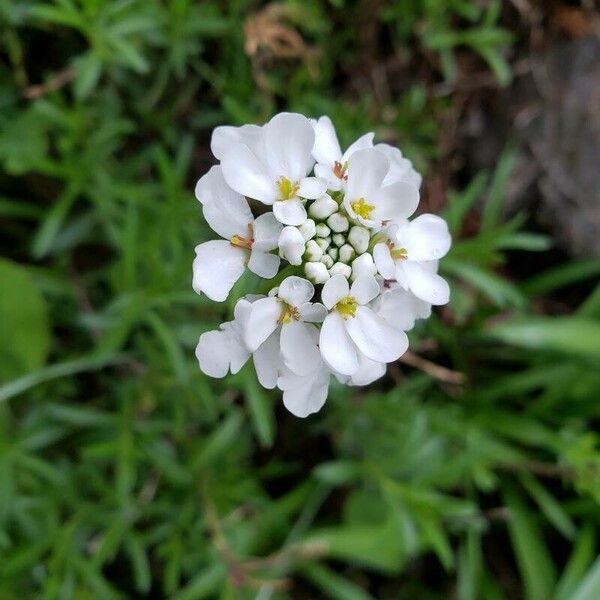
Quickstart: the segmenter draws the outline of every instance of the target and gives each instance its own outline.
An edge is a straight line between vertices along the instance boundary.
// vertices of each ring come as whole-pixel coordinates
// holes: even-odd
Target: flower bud
[[[303,236],[304,240],[307,241],[314,237],[316,234],[316,227],[315,222],[311,219],[307,219],[302,225],[298,226],[299,231]]]
[[[353,247],[356,250],[357,254],[361,254],[365,252],[368,248],[370,237],[369,231],[365,228],[361,226],[353,226],[350,230],[348,236],[348,241]]]
[[[319,246],[318,242],[314,240],[309,240],[306,245],[306,250],[304,256],[306,261],[311,262],[315,262],[320,260],[324,253],[323,249]]]
[[[279,253],[280,257],[286,260],[293,265],[300,265],[302,262],[302,256],[305,250],[305,242],[303,237],[299,230],[293,226],[285,226],[281,232],[278,243],[279,247]]]
[[[338,249],[334,247],[331,247],[327,252],[327,253],[335,262],[338,258]]]
[[[317,244],[322,250],[324,252],[327,250],[331,243],[331,239],[328,237],[324,237],[326,238],[317,238],[315,241]]]
[[[326,254],[321,258],[320,262],[325,265],[327,269],[331,268],[332,265],[333,267],[334,262],[333,258],[327,254]]]
[[[355,258],[356,254],[353,247],[348,244],[343,244],[339,250],[339,260],[344,263],[349,263]]]
[[[324,220],[338,210],[338,204],[330,196],[326,194],[311,204],[308,210],[309,214],[316,219]]]
[[[365,275],[372,276],[376,274],[377,268],[374,263],[373,258],[370,254],[364,253],[356,258],[352,263],[352,279],[355,279],[360,276]]]
[[[341,247],[346,241],[345,237],[341,233],[337,233],[332,236],[332,240],[335,245],[339,247]]]
[[[349,226],[348,218],[340,213],[334,213],[327,219],[327,223],[330,228],[336,233],[340,233],[347,230]]]
[[[349,265],[340,262],[336,262],[329,270],[330,275],[332,276],[337,274],[341,274],[348,278],[350,277],[352,269]]]
[[[314,284],[321,284],[326,282],[330,277],[329,273],[326,266],[321,262],[307,262],[304,268],[306,277]]]
[[[319,237],[324,238],[329,236],[331,232],[330,228],[326,225],[323,223],[319,223],[321,224],[316,225],[316,235]]]

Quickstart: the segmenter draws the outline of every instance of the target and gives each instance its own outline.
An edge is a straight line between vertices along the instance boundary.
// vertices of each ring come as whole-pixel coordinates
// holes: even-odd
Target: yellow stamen
[[[346,162],[343,164],[338,161],[334,162],[333,172],[335,176],[344,181],[348,179],[346,172],[347,171],[348,163]]]
[[[349,203],[355,214],[365,219],[370,219],[370,216],[375,207],[374,205],[367,204],[364,198],[360,198],[356,201]]]
[[[297,308],[291,305],[280,299],[279,301],[282,306],[281,314],[278,320],[278,324],[287,324],[293,321],[299,320],[300,316]]]
[[[355,298],[351,296],[348,296],[343,298],[335,305],[334,309],[338,311],[342,316],[345,320],[349,317],[355,317],[358,304]]]
[[[253,239],[245,238],[238,235],[234,235],[230,240],[231,245],[243,248],[252,249]]]
[[[296,197],[298,193],[300,185],[297,181],[293,183],[288,179],[284,177],[280,177],[277,182],[278,187],[280,195],[279,200],[287,200]]]
[[[393,246],[390,250],[391,257],[395,260],[406,260],[407,258],[407,250],[404,248],[393,248]]]

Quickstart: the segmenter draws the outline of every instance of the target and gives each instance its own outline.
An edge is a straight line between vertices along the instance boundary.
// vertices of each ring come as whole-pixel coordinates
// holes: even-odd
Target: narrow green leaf
[[[321,591],[329,597],[335,600],[373,600],[372,596],[351,581],[322,564],[314,563],[309,563],[301,569],[301,574]]]
[[[548,600],[551,596],[556,578],[555,567],[534,517],[526,508],[525,505],[512,486],[506,486],[504,494],[505,501],[510,511],[509,531],[517,562],[520,571],[525,585],[525,596],[527,600]]]

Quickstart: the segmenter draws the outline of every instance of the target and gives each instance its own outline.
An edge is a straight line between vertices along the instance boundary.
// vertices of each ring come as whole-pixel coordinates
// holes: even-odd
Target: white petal
[[[274,179],[270,177],[267,167],[248,147],[242,144],[235,144],[228,149],[222,159],[221,165],[224,177],[228,185],[236,191],[248,197],[253,198],[269,205],[278,197],[278,190]]]
[[[325,181],[316,177],[306,177],[300,180],[300,185],[298,195],[303,198],[312,199],[317,199],[324,195],[327,190],[327,185]]]
[[[296,374],[301,375],[307,375],[319,368],[322,364],[322,358],[318,347],[310,333],[309,328],[315,329],[314,325],[307,324],[297,321],[292,322],[282,325],[280,339],[282,357],[285,365]]]
[[[314,163],[312,152],[315,136],[313,128],[307,118],[297,113],[288,113],[284,112],[274,116],[264,127],[264,148],[266,159],[272,179],[276,180],[280,177],[285,177],[294,182],[299,181],[307,175]]]
[[[291,373],[285,375],[279,378],[278,382],[278,386],[283,392],[283,402],[285,407],[293,414],[298,417],[303,418],[320,410],[324,404],[327,398],[330,375],[326,370],[321,370],[316,376],[312,375],[304,377],[298,376]]]
[[[412,215],[418,206],[419,200],[419,193],[418,188],[409,183],[403,182],[397,182],[381,188],[369,197],[369,202],[376,206],[372,214],[372,219],[380,222],[385,221],[400,222]]]
[[[370,132],[365,134],[352,143],[344,153],[341,160],[342,165],[356,152],[360,150],[373,147],[373,143],[374,133]]]
[[[433,305],[442,305],[449,303],[449,287],[446,281],[436,273],[430,271],[417,262],[407,261],[403,266],[409,288],[417,297]]]
[[[316,161],[324,165],[332,166],[335,161],[340,161],[342,156],[341,150],[333,124],[328,116],[321,116],[314,124],[315,140],[313,150],[313,155]]]
[[[211,150],[213,154],[218,160],[222,160],[223,157],[232,145],[239,143],[244,144],[254,151],[258,148],[260,142],[262,129],[260,126],[250,124],[239,127],[229,126],[219,126],[214,129],[211,139]]]
[[[283,228],[281,224],[270,211],[256,218],[253,227],[253,239],[254,237],[253,249],[264,251],[269,251],[277,248],[279,236]]]
[[[354,297],[360,305],[366,304],[375,298],[380,293],[380,286],[374,276],[363,275],[356,278],[351,287],[350,291],[350,295]]]
[[[410,160],[406,159],[398,148],[385,144],[380,143],[374,147],[384,153],[388,158],[390,162],[390,167],[383,183],[384,186],[400,181],[410,183],[419,189],[421,185],[422,179],[421,175],[414,169]]]
[[[330,310],[343,298],[349,295],[349,284],[347,279],[343,275],[339,274],[335,275],[325,282],[321,294],[321,298],[325,306]]]
[[[222,237],[228,240],[236,234],[245,237],[250,235],[248,227],[254,220],[246,199],[241,195],[231,189],[226,183],[220,166],[213,166],[206,175],[201,178],[196,185],[195,192],[197,198],[202,204],[204,217],[212,229]]]
[[[346,325],[348,333],[358,349],[369,358],[378,362],[391,362],[398,359],[408,348],[408,338],[404,332],[390,325],[366,306],[359,306],[355,317],[347,320]]]
[[[278,297],[292,306],[297,307],[309,301],[314,296],[314,286],[306,279],[296,276],[290,276],[283,280],[279,286]]]
[[[276,387],[279,373],[281,367],[279,331],[274,331],[267,339],[253,354],[253,360],[258,380],[261,385],[267,389],[272,389]]]
[[[298,226],[303,224],[307,218],[306,210],[302,202],[297,197],[289,200],[278,200],[273,205],[273,213],[278,221],[286,225],[293,225]]]
[[[229,332],[217,330],[205,332],[200,336],[198,344],[196,348],[196,355],[201,371],[210,377],[221,378],[228,373],[230,365],[230,347]]]
[[[195,247],[196,257],[193,263],[193,288],[198,294],[203,293],[214,301],[221,302],[225,300],[233,286],[243,273],[248,259],[248,251],[232,245],[226,240],[214,240],[199,245]]]
[[[314,303],[308,302],[298,306],[299,315],[301,321],[319,323],[323,321],[327,315],[328,312],[324,305],[320,303]]]
[[[451,244],[451,239],[446,222],[441,218],[435,215],[429,214],[422,214],[413,220],[403,232],[403,244],[407,251],[410,260],[421,261],[427,261],[436,260],[444,256],[449,251]]]
[[[291,226],[285,226],[281,232],[278,243],[280,256],[292,265],[300,265],[302,262],[302,257],[304,253],[306,245],[304,237],[297,227]]]
[[[334,312],[329,314],[323,322],[320,334],[319,343],[322,356],[326,363],[334,370],[344,375],[352,375],[358,368],[358,359],[356,349],[346,330],[344,319],[339,313]]]
[[[390,252],[390,249],[386,243],[380,243],[375,245],[373,252],[374,261],[379,273],[385,279],[392,280],[395,276],[396,267]]]
[[[383,294],[375,300],[373,307],[376,313],[391,325],[402,330],[407,331],[413,328],[416,320],[417,319],[430,317],[432,305],[416,297],[412,292],[404,290],[400,286],[395,288]]]
[[[277,298],[271,297],[267,297],[256,301],[252,304],[250,314],[245,326],[244,336],[244,340],[248,348],[253,352],[276,330],[279,324],[278,321],[281,315],[281,305]]]
[[[278,272],[280,264],[280,260],[279,256],[258,250],[252,249],[248,263],[248,269],[260,277],[267,279],[273,278]]]
[[[380,378],[385,374],[387,365],[384,363],[373,361],[365,356],[364,354],[360,353],[359,356],[359,367],[347,383],[352,386],[365,386],[370,384]]]
[[[332,169],[329,165],[319,164],[314,165],[314,172],[315,176],[327,182],[327,187],[329,190],[336,191],[340,190],[342,187],[342,182],[334,173]]]
[[[381,184],[389,167],[389,162],[385,155],[375,149],[367,148],[356,152],[351,156],[348,162],[348,179],[346,185],[346,196],[352,201],[362,198],[368,198],[370,194],[381,187]]]

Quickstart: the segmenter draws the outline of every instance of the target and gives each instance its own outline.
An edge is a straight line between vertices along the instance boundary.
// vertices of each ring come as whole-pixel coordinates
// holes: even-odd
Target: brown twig
[[[436,379],[443,382],[458,385],[464,383],[465,379],[464,373],[452,370],[432,362],[409,351],[407,351],[399,360],[403,363],[418,369],[426,373]]]
[[[514,462],[510,461],[502,461],[495,464],[496,467],[502,470],[513,472],[528,472],[542,477],[556,479],[569,478],[573,477],[574,472],[571,467],[564,465],[554,464],[537,461]]]
[[[74,79],[76,72],[74,68],[68,67],[56,73],[46,82],[42,84],[37,84],[29,86],[24,90],[23,95],[26,98],[31,100],[39,98],[45,95],[46,93],[60,89]]]

